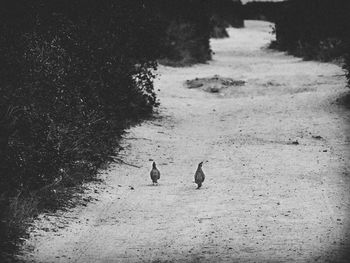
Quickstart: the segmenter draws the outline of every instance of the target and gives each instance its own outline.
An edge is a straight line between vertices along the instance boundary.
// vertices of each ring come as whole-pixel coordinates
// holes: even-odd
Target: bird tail
[[[202,185],[202,183],[200,182],[196,184],[198,185],[197,189],[199,189]]]

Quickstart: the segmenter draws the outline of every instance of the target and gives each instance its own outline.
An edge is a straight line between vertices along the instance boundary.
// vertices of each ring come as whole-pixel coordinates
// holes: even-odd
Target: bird
[[[195,182],[198,186],[197,189],[198,189],[202,186],[202,182],[203,183],[205,179],[205,175],[202,169],[203,162],[200,162],[198,165],[198,167],[195,173]]]
[[[157,169],[156,164],[154,161],[152,165],[152,170],[150,172],[150,176],[152,180],[153,184],[154,186],[154,184],[158,184],[157,180],[161,179],[160,178],[160,171]]]

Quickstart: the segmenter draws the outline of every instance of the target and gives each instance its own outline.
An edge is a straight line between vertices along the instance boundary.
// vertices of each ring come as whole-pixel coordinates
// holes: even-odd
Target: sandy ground
[[[24,249],[24,258],[30,262],[272,262],[329,262],[341,261],[341,257],[349,246],[350,206],[350,155],[349,110],[334,101],[348,92],[342,70],[337,65],[307,61],[264,49],[272,38],[269,23],[248,21],[245,29],[229,29],[230,39],[211,41],[215,56],[209,64],[183,68],[160,67],[156,86],[161,105],[155,118],[129,130],[122,141],[124,161],[140,168],[124,164],[113,164],[107,172],[101,175],[105,180],[105,186],[92,184],[86,195],[98,200],[76,208],[72,211],[40,216]],[[220,93],[211,94],[200,89],[186,89],[184,81],[216,75],[246,81],[245,85],[230,88]],[[198,162],[208,160],[202,167],[207,177],[202,189],[196,190],[193,178]],[[160,186],[152,186],[149,175],[152,159],[156,161],[161,172]]]

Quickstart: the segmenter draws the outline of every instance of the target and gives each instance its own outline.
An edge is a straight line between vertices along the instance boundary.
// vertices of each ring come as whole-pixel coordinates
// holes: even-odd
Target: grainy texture
[[[269,23],[248,21],[245,29],[229,29],[230,39],[211,41],[216,55],[210,64],[183,68],[160,67],[160,76],[156,83],[161,104],[157,118],[130,129],[123,140],[125,162],[143,167],[139,168],[115,163],[104,176],[106,184],[99,194],[91,191],[90,196],[100,198],[97,201],[57,216],[47,216],[39,220],[27,245],[36,248],[31,252],[25,253],[25,258],[34,262],[251,262],[304,262],[347,261],[342,256],[349,243],[349,164],[349,110],[333,102],[346,93],[345,80],[339,67],[331,64],[304,61],[284,54],[263,49],[271,40]],[[185,87],[185,81],[197,78],[211,77],[217,75],[246,81],[246,85],[232,87],[231,92],[215,94]],[[206,181],[200,191],[196,191],[192,176],[201,160],[209,160],[205,165]],[[152,187],[149,178],[149,167],[154,159],[162,172],[162,181],[158,187]]]

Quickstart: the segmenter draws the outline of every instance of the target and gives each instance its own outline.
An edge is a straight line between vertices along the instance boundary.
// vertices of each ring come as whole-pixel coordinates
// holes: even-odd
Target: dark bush
[[[259,2],[253,1],[254,2],[250,2],[246,3],[243,7],[244,13],[244,19],[255,20],[263,20],[267,21],[274,22],[280,17],[282,9],[284,8],[285,4],[285,2],[260,1]]]
[[[209,37],[222,37],[227,36],[226,27],[230,26],[243,27],[243,20],[241,14],[241,7],[242,5],[240,0],[230,1],[232,0],[223,0],[219,1],[211,0],[149,0],[148,2],[160,21],[165,33],[162,37],[164,43],[160,62],[167,65],[180,66],[190,65],[196,63],[203,63],[211,58],[211,52],[209,42]]]
[[[281,16],[277,19],[275,28],[276,34],[276,43],[274,43],[274,47],[308,59],[316,59],[326,61],[333,59],[340,56],[344,53],[344,47],[343,42],[347,34],[349,34],[348,15],[350,10],[349,5],[349,1],[345,0],[331,1],[333,0],[312,0],[308,1],[298,0],[288,0],[281,12]]]
[[[282,15],[277,19],[275,28],[276,34],[276,42],[272,43],[272,47],[308,59],[314,59],[324,61],[330,61],[336,59],[340,59],[344,61],[344,67],[350,84],[350,76],[349,72],[350,66],[350,21],[349,17],[350,9],[350,2],[346,0],[340,0],[336,1],[328,0],[311,0],[307,1],[299,0],[289,0],[282,11]]]
[[[215,0],[210,0],[209,3],[210,16],[211,28],[211,37],[216,38],[221,38],[228,37],[228,32],[227,34],[226,28],[230,26],[240,28],[244,26],[243,13],[243,8],[241,0],[231,1],[233,0],[223,0],[219,1]]]
[[[346,38],[344,47],[345,45],[344,62],[343,69],[345,70],[347,79],[348,81],[348,85],[350,88],[350,38]]]
[[[43,205],[41,195],[45,200],[52,189],[59,186],[72,186],[93,177],[100,165],[111,157],[117,144],[117,138],[130,123],[148,115],[157,103],[153,87],[153,71],[156,67],[156,60],[159,56],[161,28],[148,7],[140,0],[125,1],[119,0],[40,0],[36,1],[16,0],[9,0],[1,2],[0,17],[0,164],[0,247],[3,252],[12,247],[7,243],[23,233],[25,227],[23,221]],[[31,197],[34,198],[26,210],[22,209]]]
[[[210,20],[207,0],[179,0],[175,1],[171,0],[150,0],[149,3],[161,24],[164,29],[165,34],[161,35],[163,44],[160,62],[163,64],[175,66],[181,66],[190,65],[196,63],[203,63],[211,58],[211,53],[209,41],[210,35]]]

